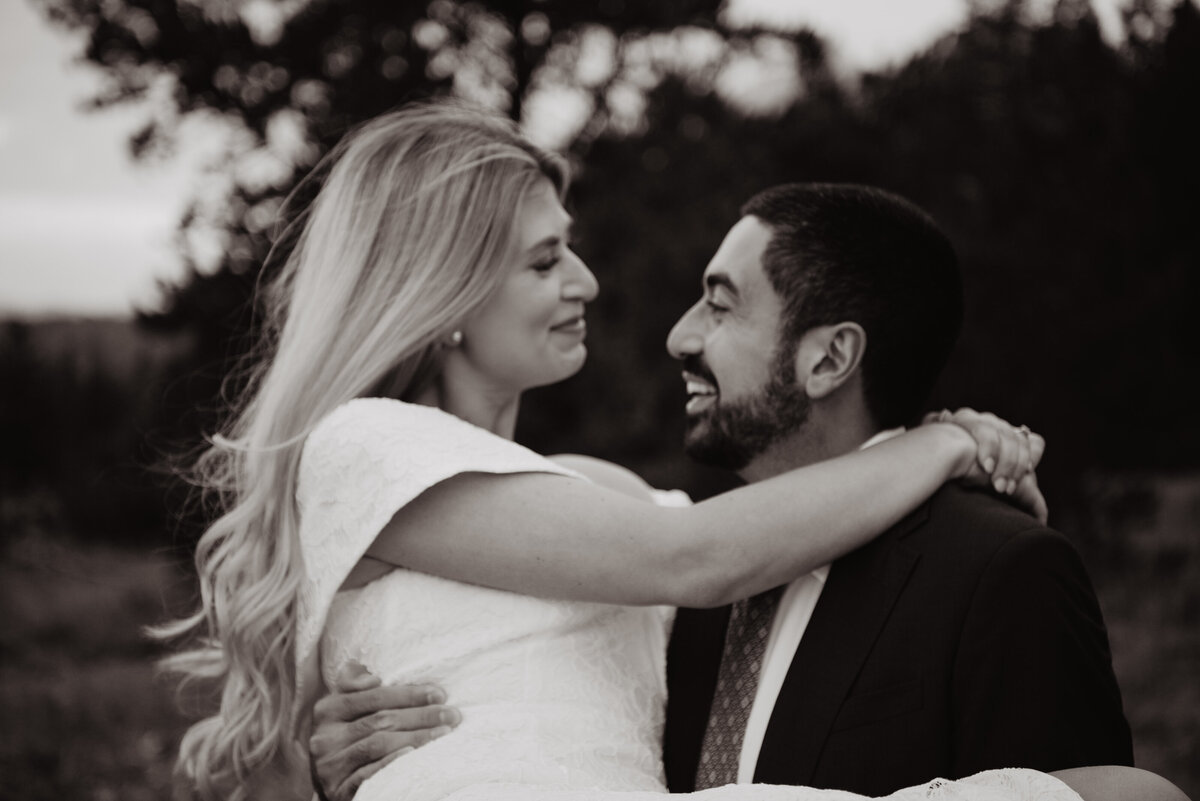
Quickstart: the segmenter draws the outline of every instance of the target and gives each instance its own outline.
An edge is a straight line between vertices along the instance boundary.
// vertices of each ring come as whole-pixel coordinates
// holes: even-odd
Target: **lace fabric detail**
[[[366,398],[349,401],[328,414],[306,438],[298,473],[297,501],[300,517],[299,537],[305,572],[298,596],[296,650],[298,684],[295,717],[298,721],[307,706],[317,670],[317,645],[331,601],[347,575],[394,513],[429,488],[462,472],[514,473],[539,471],[578,478],[578,475],[517,444],[494,435],[438,409],[384,398]]]
[[[885,797],[889,801],[1082,801],[1081,797],[1059,780],[1046,774],[1024,769],[990,770],[955,782],[937,778],[927,784],[903,789]],[[541,788],[508,784],[468,787],[447,797],[446,801],[662,801],[666,791],[618,793],[584,789],[558,788]],[[719,787],[688,794],[688,801],[860,801],[865,797],[850,792],[789,786],[757,784],[739,784]],[[391,797],[398,800],[403,795],[397,794]]]
[[[394,512],[433,485],[461,472],[546,472],[575,476],[540,456],[435,409],[380,399],[363,399],[338,407],[308,438],[302,459],[298,495],[306,576],[300,599],[297,635],[299,675],[314,679],[318,666],[329,681],[348,660],[356,660],[386,683],[437,683],[462,713],[462,723],[450,733],[390,763],[360,786],[356,801],[660,801],[666,792],[660,755],[665,702],[665,656],[672,609],[547,600],[453,581],[399,568],[357,590],[336,593],[344,578]],[[1049,776],[1028,771],[1002,771],[955,782],[935,782],[890,796],[897,801],[1000,801],[1079,801],[1078,796]],[[838,791],[764,785],[731,785],[694,793],[696,801],[842,801],[859,797]],[[661,505],[685,505],[682,493],[657,493],[654,500]]]
[[[542,787],[602,787],[617,790],[660,791],[663,785],[660,749],[665,691],[664,660],[669,610],[547,600],[458,583],[400,569],[359,590],[336,597],[323,642],[323,666],[327,674],[354,658],[387,683],[431,682],[442,686],[462,715],[462,722],[453,732],[392,763],[360,788],[358,799],[440,799],[471,785],[498,781]]]

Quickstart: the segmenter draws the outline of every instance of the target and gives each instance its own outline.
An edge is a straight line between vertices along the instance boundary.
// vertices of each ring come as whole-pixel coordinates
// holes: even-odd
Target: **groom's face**
[[[773,231],[755,217],[744,217],[730,230],[703,274],[703,296],[681,317],[668,336],[667,347],[672,356],[681,360],[688,394],[685,451],[698,461],[736,471],[744,468],[778,439],[799,429],[808,418],[808,398],[797,383],[793,347],[779,341],[783,303],[764,272],[762,258]]]

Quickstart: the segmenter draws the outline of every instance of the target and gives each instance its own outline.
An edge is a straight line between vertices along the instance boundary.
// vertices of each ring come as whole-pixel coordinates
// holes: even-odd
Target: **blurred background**
[[[187,610],[195,599],[188,558],[200,525],[174,472],[220,422],[223,377],[254,336],[253,296],[283,196],[350,125],[411,99],[451,92],[512,114],[539,142],[568,154],[576,175],[571,201],[583,255],[603,285],[589,316],[591,362],[579,376],[527,399],[517,437],[537,450],[589,452],[631,466],[656,484],[707,496],[732,484],[681,457],[683,386],[663,344],[671,324],[698,294],[700,273],[745,198],[767,185],[799,179],[875,183],[915,200],[943,223],[958,247],[965,275],[968,314],[961,342],[930,406],[982,407],[1043,432],[1051,445],[1040,472],[1055,524],[1080,547],[1103,604],[1140,766],[1162,773],[1200,800],[1200,380],[1195,307],[1200,298],[1200,114],[1200,10],[1193,0],[847,0],[822,4],[813,0],[432,0],[5,0],[0,17],[0,798],[153,800],[170,796],[170,760],[190,711],[153,672],[160,650],[141,628]]]

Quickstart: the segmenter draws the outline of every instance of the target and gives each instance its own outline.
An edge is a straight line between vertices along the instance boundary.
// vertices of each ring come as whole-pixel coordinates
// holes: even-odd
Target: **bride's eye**
[[[532,265],[532,269],[540,273],[546,273],[552,270],[557,265],[560,260],[559,256],[555,255],[554,257],[536,262]]]

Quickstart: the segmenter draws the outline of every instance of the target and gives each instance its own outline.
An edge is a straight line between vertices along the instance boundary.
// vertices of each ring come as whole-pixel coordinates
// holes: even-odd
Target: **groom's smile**
[[[687,310],[671,331],[666,344],[672,356],[681,360],[686,391],[687,430],[684,447],[695,460],[739,471],[784,433],[792,431],[807,418],[808,400],[796,384],[790,353],[782,353],[779,340],[783,303],[763,269],[762,258],[774,232],[756,217],[743,217],[731,229],[703,273],[703,297]]]
[[[684,361],[683,378],[688,399],[686,406],[686,411],[689,416],[698,414],[710,408],[717,402],[719,395],[715,379],[707,368],[703,366],[698,356],[687,356]]]

